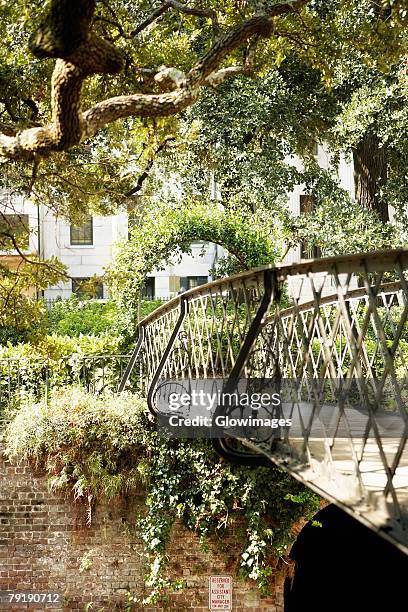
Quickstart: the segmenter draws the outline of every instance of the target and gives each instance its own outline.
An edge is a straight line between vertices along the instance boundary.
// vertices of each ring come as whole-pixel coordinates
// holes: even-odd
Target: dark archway
[[[392,612],[408,610],[408,556],[370,530],[334,505],[330,505],[319,512],[313,519],[321,523],[321,527],[308,523],[302,530],[289,555],[295,562],[295,573],[293,579],[287,579],[285,583],[285,612],[330,612],[340,610],[346,612]]]

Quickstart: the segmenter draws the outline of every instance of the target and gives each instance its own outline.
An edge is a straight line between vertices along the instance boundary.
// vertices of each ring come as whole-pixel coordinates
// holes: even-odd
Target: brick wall
[[[65,603],[52,609],[63,611],[88,609],[94,612],[125,610],[126,592],[143,597],[143,575],[145,570],[142,543],[134,528],[136,513],[144,510],[142,494],[127,499],[98,505],[95,510],[91,527],[87,527],[83,506],[66,499],[63,495],[48,492],[46,479],[26,465],[10,465],[0,453],[0,589],[63,592]],[[193,610],[200,612],[208,611],[208,577],[213,574],[233,575],[238,561],[239,549],[233,534],[227,538],[211,540],[208,552],[201,551],[197,536],[178,524],[174,529],[169,549],[169,574],[173,579],[183,578],[188,586],[177,594],[170,596],[168,607],[176,611]],[[233,578],[233,611],[240,612],[255,610],[261,612],[283,612],[283,570],[277,564],[274,580],[273,598],[262,598],[254,585]],[[12,606],[0,603],[0,610],[45,610],[46,606]],[[131,610],[162,610],[160,607],[135,607]]]

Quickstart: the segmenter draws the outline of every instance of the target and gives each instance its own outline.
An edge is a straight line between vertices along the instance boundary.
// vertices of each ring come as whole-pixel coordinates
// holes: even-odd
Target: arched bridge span
[[[281,400],[276,405],[259,408],[243,406],[241,401],[218,402],[212,416],[229,417],[230,426],[208,427],[218,452],[233,461],[254,464],[272,461],[408,553],[408,411],[408,250],[392,250],[306,261],[297,264],[263,267],[203,285],[174,298],[140,322],[138,341],[119,388],[139,386],[146,395],[150,409],[161,421],[175,411],[169,408],[169,393],[197,388],[216,389],[231,398],[274,390]],[[237,419],[249,414],[256,422],[252,427],[234,426]],[[261,413],[277,426],[257,425]]]

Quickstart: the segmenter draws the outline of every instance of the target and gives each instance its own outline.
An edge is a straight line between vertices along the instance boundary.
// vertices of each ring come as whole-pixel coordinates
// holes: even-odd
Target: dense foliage
[[[401,244],[407,237],[381,232],[391,204],[402,224],[406,219],[407,186],[405,160],[408,152],[405,126],[407,113],[406,28],[408,16],[403,0],[307,0],[298,2],[285,13],[271,18],[274,26],[225,51],[216,67],[235,78],[201,84],[197,104],[173,116],[141,116],[136,111],[121,122],[111,122],[75,147],[64,142],[53,155],[3,163],[0,186],[15,194],[23,194],[65,216],[79,221],[88,210],[106,215],[121,208],[142,216],[147,205],[158,206],[158,214],[175,203],[168,195],[170,185],[178,184],[177,197],[208,198],[209,177],[214,175],[225,207],[235,215],[251,213],[266,218],[288,221],[282,236],[290,246],[306,237],[326,254]],[[114,44],[123,56],[123,65],[116,76],[89,72],[80,92],[83,109],[119,95],[174,95],[174,75],[186,74],[231,28],[239,27],[257,11],[269,16],[283,4],[279,2],[211,2],[169,5],[158,15],[146,0],[131,3],[111,0],[97,3],[90,29],[99,37]],[[53,53],[27,54],[27,48],[44,17],[42,2],[34,16],[26,0],[1,4],[0,32],[5,43],[0,51],[0,83],[2,88],[0,132],[3,143],[25,128],[34,128],[55,119],[51,109],[50,81]],[[298,225],[286,214],[286,192],[300,182],[321,206]],[[356,204],[340,190],[336,167],[340,152],[349,155],[360,178]],[[312,153],[317,142],[328,142],[333,153],[329,168],[323,171],[316,164]],[[364,181],[363,161],[377,160],[377,167],[369,165]],[[55,14],[70,3],[53,0]],[[175,67],[167,82],[162,65]],[[293,163],[295,153],[302,159],[302,167]],[[135,284],[140,283],[140,269],[135,270]],[[366,206],[369,215],[362,215],[358,205]],[[328,189],[321,193],[322,175]]]
[[[325,85],[320,71],[305,64],[294,54],[283,61],[278,67],[255,79],[241,77],[222,86],[222,95],[207,96],[185,114],[184,129],[190,145],[180,152],[174,165],[174,158],[166,164],[168,171],[177,172],[183,191],[207,194],[209,174],[213,174],[220,190],[223,205],[254,212],[267,211],[272,216],[284,216],[287,204],[287,195],[295,185],[302,185],[302,192],[314,196],[317,208],[301,221],[309,240],[325,253],[341,253],[382,247],[407,241],[406,226],[406,196],[407,182],[404,161],[408,152],[406,139],[407,73],[399,60],[386,74],[368,68],[360,58],[351,57],[347,73],[339,71],[330,89]],[[346,160],[352,163],[356,177],[356,189],[349,185],[344,190],[339,173],[339,161],[344,169]],[[385,223],[388,219],[388,206],[395,208],[394,219],[400,226],[390,241],[393,230]],[[315,155],[317,143],[325,145],[324,168],[319,167]],[[293,219],[294,231],[285,231],[285,238],[297,239],[296,223]],[[319,237],[315,230],[318,224],[321,229]],[[340,242],[338,232],[344,236]]]
[[[116,312],[115,305],[112,301],[102,302],[98,300],[88,299],[78,299],[75,295],[68,299],[60,300],[53,302],[48,312],[46,322],[48,333],[60,336],[78,336],[90,334],[97,336],[106,333],[115,334],[116,330],[115,322],[116,320]]]
[[[98,335],[104,332],[110,331],[114,328],[115,322],[115,310],[114,305],[110,302],[103,304],[95,300],[80,300],[74,296],[67,300],[62,300],[54,302],[48,314],[48,328],[50,333],[62,336],[78,336],[82,334],[93,334]]]
[[[247,40],[220,59],[219,68],[229,68],[249,63],[244,72],[261,80],[254,88],[249,78],[241,79],[239,70],[230,72],[245,82],[244,88],[236,88],[230,111],[224,117],[222,125],[241,134],[250,145],[258,143],[269,150],[272,161],[282,167],[283,157],[276,156],[282,142],[268,138],[261,116],[271,101],[268,127],[291,145],[317,139],[339,113],[341,104],[349,104],[350,92],[364,84],[374,91],[368,71],[385,74],[405,55],[407,14],[404,0],[310,0],[296,3],[296,11],[273,18],[272,32],[262,32],[267,38],[254,36],[248,47]],[[3,185],[15,191],[30,192],[32,197],[64,214],[78,215],[89,207],[106,213],[119,204],[134,204],[140,194],[139,179],[147,172],[148,182],[152,175],[150,163],[158,153],[173,162],[178,150],[194,137],[186,134],[182,113],[176,117],[139,117],[136,111],[132,118],[105,126],[92,140],[34,163],[21,161],[5,165],[1,180]],[[151,4],[145,0],[130,3],[118,0],[96,3],[96,11],[91,26],[94,33],[115,45],[123,55],[122,70],[115,76],[89,74],[81,93],[82,108],[87,108],[104,99],[123,94],[159,94],[164,90],[172,91],[171,84],[156,78],[162,66],[172,66],[179,71],[188,71],[223,34],[240,25],[255,12],[268,14],[278,2],[231,1],[191,3],[187,12],[181,2],[152,19],[148,28],[145,21],[152,12]],[[3,93],[0,131],[11,135],[26,128],[44,124],[51,119],[50,78],[53,67],[52,55],[35,57],[28,53],[29,39],[45,15],[43,2],[34,13],[26,0],[10,3],[2,2],[0,28],[3,44],[0,53],[0,82]],[[201,90],[201,99],[211,105],[221,103],[232,81],[227,81],[227,86],[211,84]],[[241,132],[239,110],[249,100],[252,106],[255,131]],[[347,111],[349,118],[353,114],[353,126],[359,121],[357,115]],[[54,1],[56,13],[65,3]],[[208,150],[208,161],[213,160],[213,150]],[[204,123],[208,133],[214,125]],[[232,148],[225,161],[233,158]],[[220,156],[225,152],[221,145]],[[384,124],[392,125],[386,118]]]
[[[29,342],[12,345],[9,343],[0,347],[0,359],[25,359],[33,361],[37,359],[46,359],[52,361],[57,361],[63,358],[67,358],[75,354],[90,355],[110,354],[118,351],[120,344],[120,337],[106,333],[98,335],[91,334],[75,336],[61,335],[54,334],[46,335],[34,344]]]
[[[68,384],[79,383],[96,390],[106,386],[116,389],[127,360],[126,356],[119,358],[121,340],[119,336],[105,333],[98,336],[90,335],[82,335],[78,337],[46,335],[34,344],[28,342],[24,343],[0,345],[0,412],[10,403],[17,403],[29,393],[39,397],[45,396],[50,388],[61,388]]]
[[[360,207],[356,202],[351,200],[347,193],[339,189],[332,189],[325,180],[323,185],[316,183],[313,192],[317,201],[313,211],[291,219],[290,223],[291,229],[289,242],[293,247],[301,241],[306,241],[310,245],[318,246],[323,256],[338,255],[350,253],[366,252],[375,250],[400,247],[407,244],[407,235],[403,225],[394,226],[388,223],[384,224],[377,216],[375,212]]]
[[[46,310],[44,305],[36,299],[36,293],[52,284],[56,283],[64,278],[66,271],[65,267],[55,259],[39,262],[38,258],[34,257],[28,261],[20,259],[17,264],[9,265],[3,265],[0,258],[0,345],[9,342],[35,341],[44,334],[46,327]]]
[[[166,588],[173,586],[171,576],[166,575],[166,548],[174,522],[180,518],[187,527],[197,532],[203,540],[215,533],[224,533],[238,520],[242,526],[242,553],[236,568],[241,575],[257,581],[263,591],[268,591],[268,578],[272,572],[269,562],[272,555],[283,555],[291,540],[290,529],[294,521],[303,516],[309,516],[318,509],[318,499],[295,480],[273,466],[253,469],[238,467],[222,462],[214,452],[209,442],[204,440],[169,440],[161,437],[148,417],[144,400],[132,394],[93,396],[76,387],[53,393],[49,403],[29,401],[19,409],[5,434],[8,455],[12,458],[26,459],[49,473],[52,487],[66,489],[87,504],[90,521],[93,505],[101,498],[109,499],[145,487],[148,512],[139,518],[138,525],[150,564],[150,571],[145,580],[151,592],[144,604],[157,600]]]
[[[283,226],[279,217],[272,219],[240,210],[231,210],[222,208],[215,202],[192,201],[187,200],[177,204],[167,202],[147,208],[134,225],[130,233],[129,240],[125,240],[118,246],[115,258],[108,274],[111,292],[118,305],[123,333],[130,335],[134,332],[141,286],[147,274],[153,270],[161,267],[182,254],[191,252],[191,243],[198,240],[216,243],[224,247],[231,257],[236,269],[244,270],[264,264],[268,264],[280,259],[283,246]]]
[[[111,353],[115,349],[119,352],[126,349],[126,345],[122,342],[120,316],[116,303],[112,299],[105,302],[91,299],[78,299],[75,295],[68,299],[55,300],[47,309],[44,301],[22,296],[19,302],[19,315],[17,321],[12,312],[5,308],[1,315],[8,324],[0,325],[0,357],[19,355],[23,345],[27,344],[27,357],[30,353],[33,359],[46,357],[50,346],[55,346],[58,336],[63,337],[61,347],[65,347],[61,356],[67,356],[72,352],[82,352],[84,347],[94,344],[103,352]],[[140,319],[145,317],[162,304],[162,300],[147,300],[141,299],[138,305],[138,315]],[[21,345],[14,349],[10,346]],[[77,341],[71,340],[78,337]]]

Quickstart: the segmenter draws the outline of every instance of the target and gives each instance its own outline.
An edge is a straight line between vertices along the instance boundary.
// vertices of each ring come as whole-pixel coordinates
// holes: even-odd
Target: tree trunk
[[[366,133],[363,139],[353,151],[355,190],[355,195],[356,199],[362,207],[375,211],[384,223],[389,220],[388,206],[386,202],[382,201],[379,195],[380,188],[387,181],[387,156],[386,147],[379,147],[379,142],[377,137]]]

